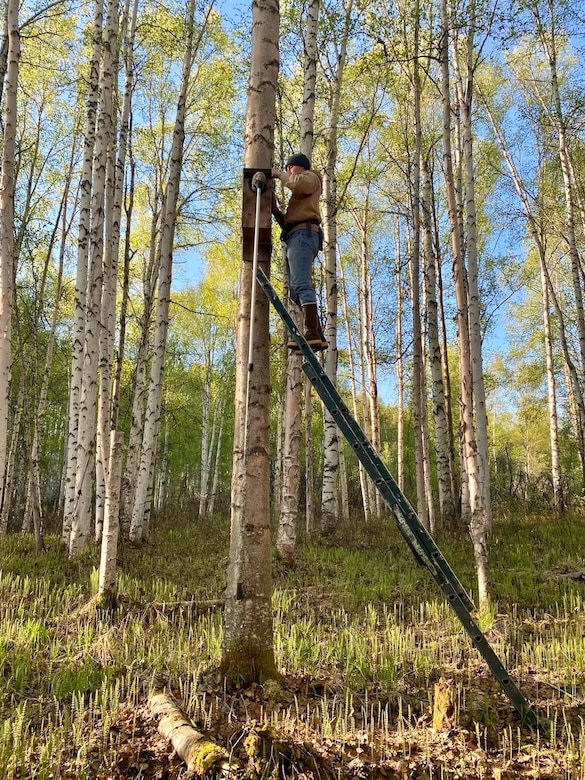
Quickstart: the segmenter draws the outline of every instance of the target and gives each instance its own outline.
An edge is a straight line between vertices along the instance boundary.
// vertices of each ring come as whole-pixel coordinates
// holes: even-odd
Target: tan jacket
[[[293,175],[283,172],[280,178],[284,185],[292,192],[284,217],[284,224],[285,230],[296,224],[314,220],[321,224],[321,217],[319,205],[322,189],[322,182],[320,174],[310,169],[300,174]]]

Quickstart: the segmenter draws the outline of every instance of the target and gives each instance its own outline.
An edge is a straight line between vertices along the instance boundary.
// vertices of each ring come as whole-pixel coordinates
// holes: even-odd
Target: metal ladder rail
[[[360,427],[352,416],[286,309],[264,273],[258,279],[263,288],[303,353],[306,360],[303,369],[359,458],[393,512],[402,533],[419,563],[427,567],[448,598],[458,597],[469,610],[476,608],[433,540],[419,520],[415,512],[396,484],[387,468],[378,455]]]
[[[459,620],[511,702],[527,725],[537,727],[538,721],[530,705],[516,685],[470,614],[475,607],[451,568],[422,524],[360,427],[350,413],[336,389],[323,370],[318,360],[294,322],[263,271],[259,269],[257,278],[267,296],[295,340],[306,360],[303,369],[345,437],[349,442],[395,516],[398,527],[419,563],[427,568],[441,589]]]

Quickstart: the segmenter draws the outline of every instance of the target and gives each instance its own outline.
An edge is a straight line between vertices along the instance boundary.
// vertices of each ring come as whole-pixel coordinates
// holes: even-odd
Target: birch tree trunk
[[[207,349],[204,358],[205,371],[204,382],[202,390],[202,413],[201,436],[201,462],[199,492],[199,509],[198,513],[200,517],[206,515],[211,462],[212,446],[211,437],[212,433],[211,422],[211,379],[212,375],[211,358],[211,350]]]
[[[79,221],[74,317],[72,339],[72,360],[69,399],[67,451],[67,461],[65,481],[65,497],[62,542],[70,548],[72,526],[77,504],[76,485],[80,404],[81,400],[86,321],[86,309],[89,266],[89,249],[93,169],[93,162],[99,89],[99,73],[101,57],[101,39],[103,23],[103,0],[96,0],[92,33],[93,45],[88,89],[86,123],[84,141],[83,163],[80,188]]]
[[[442,40],[441,51],[443,118],[443,165],[447,196],[453,257],[453,272],[457,310],[457,320],[460,372],[460,417],[462,452],[462,476],[466,481],[465,485],[469,503],[469,514],[464,517],[468,524],[473,545],[478,585],[478,596],[481,607],[488,602],[487,555],[485,511],[482,501],[481,481],[473,402],[473,378],[467,286],[467,273],[464,260],[463,245],[452,160],[451,143],[451,113],[448,52],[447,44],[450,27],[447,0],[442,0]]]
[[[279,523],[276,542],[276,546],[281,559],[289,565],[294,563],[296,556],[296,539],[298,520],[299,503],[302,412],[303,379],[302,364],[302,355],[294,351],[288,351],[287,364],[281,493]],[[312,161],[313,125],[315,94],[319,0],[311,0],[308,11],[304,47],[303,73],[304,77],[302,106],[300,126],[300,151]]]
[[[118,68],[118,27],[119,23],[118,0],[110,0],[105,34],[102,85],[103,92],[102,107],[105,143],[104,238],[103,274],[98,353],[99,358],[98,367],[99,382],[98,389],[96,440],[96,482],[95,537],[100,542],[103,527],[109,465],[113,361],[115,329],[117,278],[120,238],[121,205],[122,199],[125,150],[116,154],[116,130],[114,116],[115,85]]]
[[[259,682],[277,676],[273,643],[272,592],[269,483],[270,471],[269,433],[270,429],[269,303],[262,290],[253,278],[253,237],[243,208],[243,239],[236,349],[235,425],[233,454],[230,556],[225,594],[224,637],[222,652],[222,670],[229,684]],[[252,46],[245,130],[245,149],[244,168],[250,170],[270,170],[274,148],[275,100],[279,64],[279,0],[266,0],[252,5]],[[272,181],[267,179],[265,189],[260,197],[260,227],[266,231],[258,243],[257,263],[268,275],[271,250],[270,240]],[[257,197],[257,191],[249,194],[244,189],[243,198]],[[253,350],[253,367],[248,361],[250,345]]]
[[[305,384],[305,515],[305,525],[307,536],[309,536],[315,531],[316,525],[315,519],[314,480],[314,465],[315,461],[312,429],[313,409],[311,386],[310,382],[306,381]]]
[[[0,481],[0,514],[11,486],[7,479],[6,462],[9,415],[9,395],[11,371],[11,318],[13,298],[14,254],[14,210],[16,175],[15,165],[18,79],[20,54],[19,3],[14,0],[7,0],[6,13],[8,44],[7,60],[5,80],[5,94],[4,127],[2,157],[2,168],[0,178]],[[1,523],[0,531],[5,532],[4,522]]]
[[[215,457],[212,484],[207,509],[207,513],[209,517],[213,517],[214,508],[219,479],[221,448],[225,418],[224,412],[225,404],[223,397],[218,402],[217,407],[216,422],[219,426],[217,433],[215,449]]]
[[[432,220],[431,221],[432,199],[431,177],[427,158],[423,156],[421,163],[422,184],[421,197],[421,224],[424,259],[424,294],[427,324],[427,335],[432,393],[436,460],[439,494],[439,505],[441,518],[445,525],[451,528],[457,515],[455,498],[452,487],[449,428],[449,423],[446,412],[446,402],[443,378],[443,358],[439,336],[437,289],[437,275],[436,271],[438,259],[433,247]]]
[[[405,390],[404,386],[403,331],[404,287],[402,281],[402,261],[399,228],[399,223],[397,220],[396,225],[395,247],[396,265],[395,272],[397,296],[397,307],[395,332],[396,346],[397,412],[397,482],[401,492],[405,489],[404,438],[404,405]]]
[[[572,179],[569,146],[567,136],[566,120],[563,112],[557,68],[557,40],[555,10],[555,2],[551,0],[547,5],[550,11],[550,17],[547,21],[541,18],[540,9],[536,2],[531,9],[535,17],[537,32],[548,60],[550,72],[550,85],[552,92],[552,108],[545,107],[551,119],[557,136],[559,160],[562,174],[565,200],[565,219],[563,235],[567,245],[570,257],[577,326],[581,375],[585,375],[585,312],[583,300],[583,271],[579,252],[575,222],[575,183]]]
[[[339,258],[339,275],[341,291],[341,296],[343,312],[346,328],[349,374],[351,381],[352,401],[354,418],[359,421],[360,416],[358,393],[356,382],[356,369],[354,355],[354,348],[352,334],[353,330],[347,300],[348,294],[343,264],[341,258]],[[368,488],[367,486],[368,478],[362,463],[358,460],[358,470],[364,519],[367,524],[371,519],[371,515]]]
[[[0,537],[7,533],[15,489],[15,482],[14,477],[16,457],[18,442],[20,436],[25,402],[26,388],[26,375],[22,371],[17,398],[13,415],[10,437],[10,442],[7,448],[7,454],[5,460],[5,469],[4,482],[6,486],[4,493],[2,509],[0,516]],[[29,526],[25,532],[23,523],[23,533],[31,531]]]
[[[109,458],[109,465],[105,505],[98,590],[98,596],[111,607],[115,604],[116,594],[117,559],[120,507],[120,495],[123,453],[123,432],[112,430]]]
[[[68,212],[67,210],[76,146],[74,142],[72,149],[69,169],[65,179],[65,186],[54,233],[50,242],[45,265],[45,278],[41,287],[41,301],[44,297],[43,291],[54,244],[59,230],[61,231],[61,241],[56,281],[55,300],[48,337],[44,364],[36,406],[33,417],[32,443],[30,448],[29,469],[23,527],[29,517],[38,519],[38,524],[42,526],[43,509],[42,505],[40,460],[44,435],[44,428],[57,330],[61,302],[66,242],[69,232]]]
[[[474,60],[478,57],[475,45],[475,28],[476,20],[475,0],[469,3],[469,12],[465,45],[466,65],[465,74],[460,73],[456,51],[453,57],[457,78],[458,102],[462,115],[462,131],[466,226],[467,272],[470,347],[473,388],[473,406],[476,434],[479,487],[486,531],[491,527],[491,507],[487,421],[482,349],[481,318],[481,304],[479,290],[479,270],[477,224],[475,204],[475,184],[472,123],[472,104],[474,92]]]
[[[561,511],[564,507],[557,407],[557,392],[554,366],[553,343],[550,315],[550,287],[546,264],[546,237],[539,227],[528,190],[520,175],[507,143],[503,132],[487,102],[483,99],[483,105],[490,121],[514,182],[515,188],[527,219],[528,228],[536,247],[539,259],[543,308],[543,325],[548,397],[549,431],[551,454],[551,472],[553,492],[553,505],[556,511]],[[564,324],[561,318],[560,325]]]
[[[136,359],[132,405],[131,425],[124,478],[122,525],[130,527],[130,517],[126,518],[126,510],[131,514],[136,492],[143,434],[147,394],[148,353],[150,342],[150,332],[155,305],[156,287],[160,269],[159,234],[161,215],[156,211],[152,217],[150,236],[150,247],[149,258],[143,281],[143,307],[140,324],[140,335]],[[158,201],[157,194],[154,199]]]
[[[365,375],[363,385],[367,405],[365,412],[367,423],[366,429],[371,443],[375,451],[380,455],[381,449],[376,352],[375,331],[373,321],[372,281],[369,257],[370,185],[368,182],[364,202],[363,222],[360,229],[361,243],[359,258],[360,260],[361,326],[363,364]],[[365,485],[369,495],[369,504],[375,519],[380,520],[382,513],[382,503],[380,491],[376,489],[372,480],[366,479]]]
[[[187,35],[181,80],[169,164],[169,174],[165,194],[161,234],[158,248],[159,262],[158,295],[153,341],[153,355],[151,365],[147,402],[136,488],[132,512],[129,536],[132,541],[141,542],[147,537],[153,487],[153,473],[159,427],[169,314],[172,273],[172,261],[175,227],[184,149],[186,105],[190,74],[194,51],[194,21],[195,5],[194,0],[189,0],[186,19]]]
[[[288,358],[288,368],[286,378],[286,412],[284,430],[280,511],[276,544],[279,556],[289,567],[294,564],[296,556],[296,542],[299,501],[300,469],[301,419],[301,401],[303,385],[300,363],[303,357],[290,352]]]
[[[411,199],[412,225],[412,240],[410,258],[413,340],[413,413],[415,444],[416,479],[417,493],[417,508],[420,521],[426,529],[430,531],[425,474],[425,449],[424,442],[426,430],[426,389],[423,360],[422,316],[420,301],[420,250],[421,246],[420,211],[420,176],[422,132],[421,123],[421,87],[419,53],[420,21],[420,4],[417,0],[413,9],[414,41],[413,68],[411,78],[413,93],[415,145],[412,168]]]
[[[135,165],[132,156],[132,145],[130,128],[131,105],[134,83],[134,51],[138,6],[138,0],[126,1],[123,27],[125,31],[123,50],[125,73],[125,84],[121,115],[118,145],[118,157],[116,169],[116,187],[114,199],[114,212],[113,225],[120,224],[124,210],[126,229],[124,242],[122,292],[120,307],[117,353],[112,395],[112,430],[118,427],[122,370],[125,356],[126,323],[129,298],[129,280],[131,255],[130,240],[130,228],[132,221],[134,198]],[[124,207],[125,184],[124,178],[128,153],[130,153],[127,194],[127,203]]]
[[[346,64],[350,22],[353,9],[353,0],[345,0],[344,7],[342,36],[338,44],[338,53],[335,70],[331,75],[331,91],[329,101],[328,131],[326,141],[326,161],[323,182],[323,213],[325,276],[327,311],[326,338],[329,346],[325,354],[325,371],[332,384],[336,387],[338,358],[337,341],[337,276],[336,265],[337,243],[337,184],[336,167],[338,151],[338,132],[339,108],[344,70]],[[339,433],[332,414],[324,407],[324,459],[321,504],[321,529],[324,534],[331,534],[336,530],[339,520],[338,491],[337,487],[339,459]]]
[[[73,510],[69,548],[70,557],[79,554],[90,540],[92,518],[94,514],[91,509],[96,473],[97,413],[100,345],[103,335],[101,327],[102,296],[104,288],[104,246],[105,238],[108,177],[112,134],[112,93],[113,85],[111,41],[106,29],[106,43],[102,50],[102,64],[100,78],[100,103],[96,127],[93,167],[89,241],[89,272],[86,302],[86,311],[77,444],[77,456],[75,480],[75,504]],[[101,478],[96,486],[98,494],[103,493],[103,474],[101,470],[96,475]],[[108,5],[108,16],[113,13]]]

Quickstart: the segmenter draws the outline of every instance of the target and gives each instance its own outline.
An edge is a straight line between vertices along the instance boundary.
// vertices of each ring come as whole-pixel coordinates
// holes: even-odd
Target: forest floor
[[[303,541],[294,570],[274,562],[275,652],[282,676],[278,683],[227,690],[217,671],[221,650],[221,592],[227,564],[228,526],[223,520],[207,523],[176,517],[159,519],[149,543],[139,548],[124,547],[120,553],[120,600],[115,614],[104,614],[91,607],[99,551],[91,550],[75,564],[67,560],[56,539],[47,538],[47,553],[36,555],[33,540],[14,536],[0,541],[0,598],[4,607],[0,629],[0,778],[73,778],[163,780],[193,776],[160,729],[148,698],[153,689],[165,689],[195,729],[223,752],[223,759],[200,776],[242,778],[378,778],[430,780],[434,778],[502,778],[585,779],[585,561],[583,517],[564,520],[536,517],[514,520],[501,516],[490,538],[493,611],[478,618],[486,637],[539,717],[539,729],[525,726],[450,611],[427,571],[417,566],[393,523],[342,529],[336,539]],[[443,553],[469,591],[473,589],[473,562],[468,539],[454,535],[438,541]],[[437,719],[437,696],[446,702]]]

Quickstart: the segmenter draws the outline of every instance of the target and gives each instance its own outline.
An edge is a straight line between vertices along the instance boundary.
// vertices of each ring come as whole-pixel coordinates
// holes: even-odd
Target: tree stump
[[[434,690],[433,712],[432,727],[437,730],[449,729],[453,724],[454,705],[453,698],[453,684],[441,678],[435,685]]]

